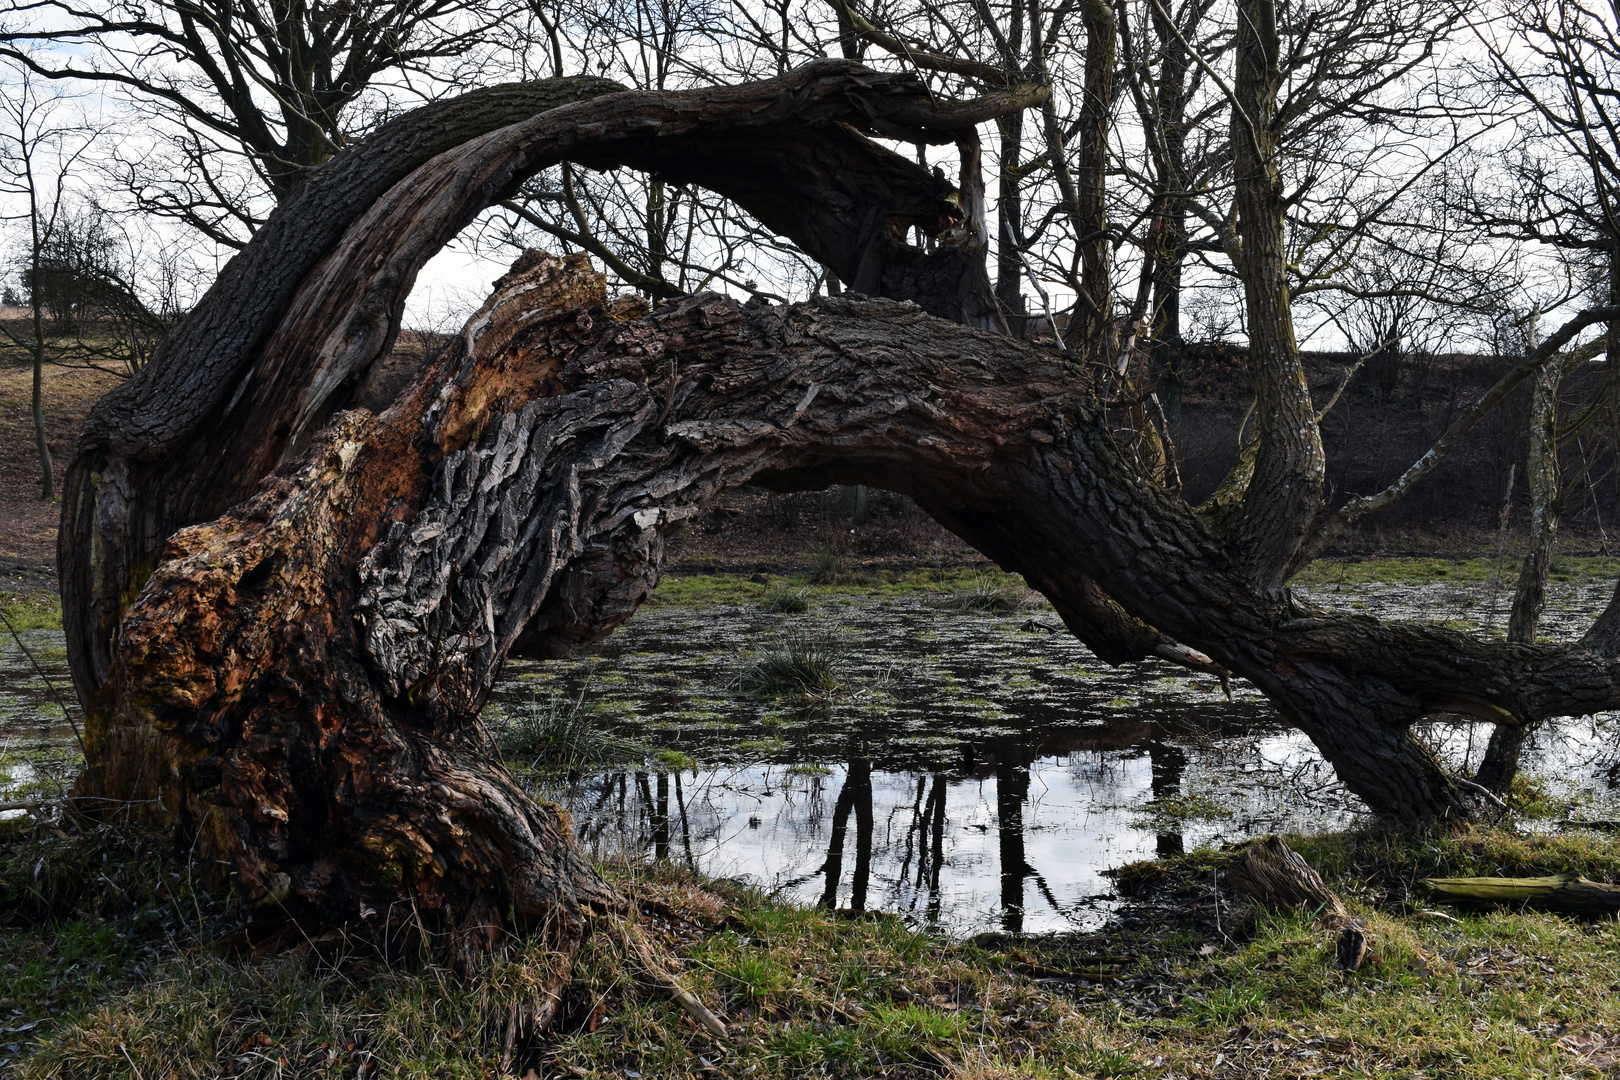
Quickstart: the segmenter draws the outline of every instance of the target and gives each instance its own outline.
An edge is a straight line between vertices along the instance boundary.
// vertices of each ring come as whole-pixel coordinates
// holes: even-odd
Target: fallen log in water
[[[1476,907],[1512,906],[1592,917],[1613,917],[1620,912],[1620,886],[1596,883],[1574,873],[1541,877],[1517,878],[1495,878],[1489,877],[1425,879],[1423,883],[1440,899],[1457,906]]]

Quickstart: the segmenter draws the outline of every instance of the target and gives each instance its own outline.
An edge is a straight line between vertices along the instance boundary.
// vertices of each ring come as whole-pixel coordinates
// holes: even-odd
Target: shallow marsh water
[[[958,934],[1088,928],[1106,918],[1113,898],[1108,871],[1127,862],[1279,830],[1317,831],[1342,827],[1362,811],[1305,738],[1283,725],[1265,700],[1239,680],[1228,698],[1215,680],[1158,662],[1110,670],[1063,631],[1050,607],[990,615],[954,610],[939,591],[820,590],[811,612],[767,614],[757,601],[764,588],[731,581],[721,592],[734,603],[651,603],[617,634],[570,661],[510,663],[485,719],[497,733],[529,711],[581,704],[598,732],[632,744],[632,762],[565,780],[535,781],[572,811],[582,841],[603,857],[669,857],[716,876],[743,878],[798,900],[893,913]],[[33,790],[54,793],[78,767],[75,736],[32,663],[7,639],[0,643],[0,759],[8,775],[2,800]],[[1577,816],[1620,817],[1611,789],[1620,716],[1607,715],[1548,728],[1534,736],[1524,771]],[[1335,584],[1332,580],[1303,591],[1326,606],[1392,618],[1419,617],[1499,633],[1510,598],[1490,583]],[[743,691],[743,677],[759,655],[795,638],[831,648],[842,687],[817,696],[758,697]],[[1554,584],[1545,628],[1552,637],[1576,635],[1608,599],[1609,584],[1587,580]],[[1428,733],[1453,768],[1476,763],[1490,732],[1483,725],[1435,726]],[[60,632],[29,631],[22,638],[59,692],[71,697]]]

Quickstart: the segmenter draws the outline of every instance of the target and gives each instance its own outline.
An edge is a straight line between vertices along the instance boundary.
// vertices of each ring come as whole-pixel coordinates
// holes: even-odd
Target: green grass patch
[[[743,574],[672,574],[664,576],[648,600],[649,604],[700,607],[719,605],[748,606],[764,604],[771,610],[769,596],[801,593],[808,606],[812,607],[823,598],[839,596],[886,598],[907,596],[950,597],[970,588],[975,580],[986,576],[985,571],[968,568],[955,568],[950,570],[919,569],[904,572],[863,570],[832,583],[817,584],[807,579],[775,578],[764,585]]]
[[[20,597],[3,605],[3,610],[12,627],[19,633],[32,630],[62,630],[62,618],[60,599],[56,596],[45,592]]]
[[[232,915],[211,893],[186,891],[184,866],[153,848],[92,830],[61,836],[8,824],[0,833],[0,875],[8,880],[71,854],[79,889],[56,896],[60,915],[9,898],[10,924],[0,932],[0,995],[37,1027],[11,1035],[25,1045],[17,1077],[419,1077],[550,1076],[674,1078],[953,1077],[975,1079],[1192,1076],[1538,1078],[1604,1076],[1598,1061],[1620,1049],[1620,926],[1517,911],[1437,913],[1409,888],[1423,874],[1544,874],[1571,869],[1604,880],[1620,867],[1620,844],[1605,835],[1520,836],[1501,829],[1416,837],[1366,831],[1289,839],[1368,928],[1371,956],[1354,976],[1336,968],[1333,931],[1306,914],[1216,912],[1211,891],[1231,853],[1207,850],[1133,867],[1123,918],[1099,932],[951,940],[886,917],[793,906],[730,882],[711,882],[673,867],[603,868],[617,888],[670,917],[643,920],[670,970],[729,1025],[723,1045],[694,1023],[607,922],[585,943],[565,995],[566,1031],[506,1041],[507,1020],[547,986],[558,958],[521,941],[470,981],[429,962],[395,970],[364,962],[336,970],[312,964],[302,948],[252,961],[210,946]]]

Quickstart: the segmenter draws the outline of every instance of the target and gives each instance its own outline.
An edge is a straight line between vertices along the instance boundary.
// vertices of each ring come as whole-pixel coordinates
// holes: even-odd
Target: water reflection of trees
[[[1055,743],[1048,733],[999,734],[978,744],[965,744],[954,767],[917,770],[905,780],[905,794],[886,815],[882,846],[893,855],[881,885],[874,881],[874,848],[877,842],[874,772],[896,773],[869,754],[872,748],[862,742],[852,746],[829,811],[826,800],[833,788],[822,774],[807,776],[799,818],[787,826],[794,839],[824,837],[824,855],[816,866],[775,884],[785,893],[812,886],[820,906],[862,912],[873,906],[910,913],[926,921],[937,921],[943,909],[941,882],[952,831],[969,823],[949,820],[949,791],[952,783],[993,780],[1000,921],[1007,932],[1022,932],[1032,895],[1061,913],[1066,910],[1039,867],[1032,864],[1026,839],[1033,763],[1068,756],[1070,772],[1084,759],[1090,782],[1115,788],[1126,779],[1123,760],[1148,758],[1152,796],[1157,802],[1180,795],[1188,754],[1152,725],[1140,723],[1081,730]],[[606,774],[584,782],[591,794],[577,787],[569,803],[587,810],[578,826],[581,839],[599,848],[612,830],[620,846],[661,861],[675,858],[695,868],[692,824],[686,786],[679,773],[647,771]],[[1168,826],[1156,836],[1156,851],[1162,855],[1183,851],[1183,835]],[[704,842],[718,840],[722,819],[698,831]],[[782,816],[795,804],[785,783]],[[747,824],[757,828],[761,823],[756,815]]]

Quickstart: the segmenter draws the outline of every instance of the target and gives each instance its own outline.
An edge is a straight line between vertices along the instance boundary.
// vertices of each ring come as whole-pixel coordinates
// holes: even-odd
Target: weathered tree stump
[[[1322,918],[1330,920],[1347,918],[1347,914],[1342,901],[1310,866],[1279,837],[1274,834],[1243,849],[1241,856],[1225,873],[1239,897],[1260,907],[1283,911],[1318,910]]]

